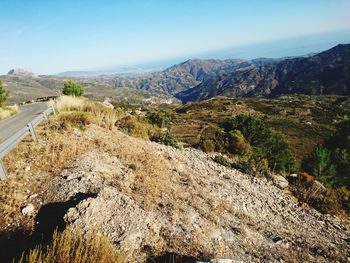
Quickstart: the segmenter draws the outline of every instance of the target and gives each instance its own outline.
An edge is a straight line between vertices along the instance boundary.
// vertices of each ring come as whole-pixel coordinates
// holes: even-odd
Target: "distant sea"
[[[200,59],[229,59],[234,58],[247,59],[251,59],[264,57],[269,58],[278,58],[298,56],[302,56],[321,52],[331,48],[339,44],[350,44],[350,29],[347,30],[297,37],[260,43],[253,44],[229,48],[221,50],[217,50],[194,54],[170,59],[137,65],[139,67],[147,69],[153,68],[154,69],[159,69],[168,67],[175,64],[180,63],[189,59],[199,58]]]

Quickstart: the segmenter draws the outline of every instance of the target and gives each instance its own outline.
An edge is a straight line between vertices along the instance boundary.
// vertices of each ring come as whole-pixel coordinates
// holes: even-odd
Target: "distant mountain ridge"
[[[142,76],[134,77],[115,76],[113,80],[115,84],[115,87],[121,87],[125,86],[135,88],[159,92],[167,94],[174,95],[179,92],[189,89],[220,74],[225,74],[237,70],[251,67],[257,64],[264,63],[263,60],[250,61],[241,59],[230,59],[224,60],[210,59],[206,60],[196,59],[191,59],[181,63],[170,67],[164,70]]]
[[[109,70],[87,71],[67,71],[61,72],[55,75],[59,77],[64,77],[83,78],[81,77],[90,78],[103,77],[117,75],[133,76],[137,76],[145,74],[147,74],[154,71],[153,69],[147,69],[136,67],[121,67],[123,68],[118,68]]]
[[[6,74],[9,76],[15,76],[32,77],[37,77],[37,75],[31,72],[20,68],[15,68],[17,69],[12,69]]]
[[[346,95],[350,95],[350,44],[341,44],[331,49],[312,56],[304,57],[289,58],[279,61],[273,60],[266,63],[257,63],[251,60],[252,66],[244,68],[236,68],[232,72],[219,74],[202,82],[195,87],[183,91],[176,94],[176,97],[185,102],[202,100],[211,98],[220,95],[233,97],[273,96],[283,94],[291,94],[295,93],[315,95],[329,94]]]
[[[103,96],[103,89],[108,87],[108,94],[114,89],[126,87],[148,92],[163,96],[174,96],[183,102],[204,100],[217,96],[240,97],[273,96],[296,93],[303,94],[323,94],[350,95],[350,44],[342,44],[318,54],[299,57],[292,57],[276,59],[264,58],[259,58],[251,60],[235,59],[227,59],[223,60],[215,59],[191,59],[161,71],[136,74],[137,68],[122,68],[118,73],[102,75],[98,72],[66,72],[59,76],[39,76],[22,69],[14,69],[4,76],[0,76],[15,97],[22,98],[32,98],[33,96],[57,94],[61,89],[65,79],[73,78],[84,86],[93,89],[95,94],[97,88],[102,87],[98,95]]]

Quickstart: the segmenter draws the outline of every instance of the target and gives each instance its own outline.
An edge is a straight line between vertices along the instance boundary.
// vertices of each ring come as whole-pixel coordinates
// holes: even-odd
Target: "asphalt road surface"
[[[0,121],[0,143],[8,138],[24,127],[29,123],[38,115],[45,111],[48,107],[46,103],[42,102],[38,103],[34,103],[25,105],[19,107],[20,111],[18,114],[2,121]]]

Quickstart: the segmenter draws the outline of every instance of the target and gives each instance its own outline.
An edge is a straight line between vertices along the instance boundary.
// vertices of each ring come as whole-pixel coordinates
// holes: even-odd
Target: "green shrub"
[[[239,130],[243,135],[246,140],[253,146],[260,144],[265,138],[265,134],[268,130],[268,129],[264,122],[261,120],[251,115],[243,114],[241,114],[224,123],[224,127],[227,132],[229,132],[235,130]]]
[[[121,119],[117,122],[117,126],[122,130],[128,134],[132,136],[141,138],[145,139],[149,139],[156,135],[161,133],[161,130],[156,126],[149,124],[146,119],[137,116],[131,115],[132,116],[128,116]]]
[[[238,154],[242,156],[249,157],[251,154],[252,149],[250,145],[246,140],[243,135],[239,130],[233,130],[228,133],[228,151],[231,153]]]
[[[306,171],[310,173],[323,182],[334,187],[345,186],[350,189],[350,120],[346,118],[346,119],[338,124],[337,129],[330,137],[326,139],[322,145],[319,145],[304,159],[302,168]]]
[[[85,92],[84,88],[83,88],[78,84],[70,80],[69,80],[65,82],[64,85],[63,91],[62,91],[64,95],[73,96],[81,96]]]
[[[268,161],[266,158],[258,158],[254,155],[250,158],[241,160],[235,167],[235,168],[240,170],[245,173],[253,175],[257,177],[269,177],[270,175],[270,171]]]
[[[304,159],[302,165],[302,169],[308,173],[311,174],[317,179],[323,182],[323,183],[332,184],[332,182],[336,173],[336,169],[331,160],[331,152],[323,146],[319,145]]]
[[[271,130],[266,133],[266,137],[264,142],[262,144],[261,148],[265,154],[267,161],[268,159],[270,169],[277,172],[294,172],[296,168],[295,167],[295,160],[291,151],[289,143],[287,139],[281,134]]]
[[[171,122],[173,118],[171,114],[165,111],[162,111],[158,112],[152,112],[148,114],[147,113],[147,118],[148,118],[150,123],[156,125],[161,128],[168,126]]]
[[[208,126],[202,133],[198,144],[197,147],[205,152],[214,152],[214,151],[223,153],[227,152],[227,134],[219,128],[215,126]]]
[[[252,156],[248,163],[256,163],[257,167],[261,165],[257,163],[264,159],[265,164],[267,162],[270,169],[277,172],[293,172],[295,169],[295,162],[288,142],[285,137],[269,128],[262,120],[250,115],[242,114],[224,123],[224,127],[231,140],[230,149],[233,150],[232,146],[237,146],[236,151],[239,151],[239,147],[244,148],[248,154],[249,152],[249,144],[252,148]]]
[[[164,132],[166,133],[157,134],[152,136],[151,139],[152,141],[166,145],[171,146],[177,148],[179,147],[176,138],[169,132]]]
[[[7,100],[9,96],[9,91],[8,91],[3,88],[3,84],[1,80],[0,81],[0,107],[4,105]]]

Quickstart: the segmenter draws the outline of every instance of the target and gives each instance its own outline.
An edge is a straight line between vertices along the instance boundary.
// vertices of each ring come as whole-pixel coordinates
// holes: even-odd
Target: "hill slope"
[[[271,95],[290,94],[294,93],[320,95],[325,94],[350,95],[350,44],[346,45],[339,45],[331,49],[316,55],[309,57],[302,57],[287,59],[278,62],[266,63],[263,65],[256,64],[248,68],[236,69],[229,74],[221,74],[205,81],[193,88],[176,94],[176,97],[180,99],[184,102],[208,99],[218,95],[234,97],[271,96]]]
[[[141,76],[135,77],[115,76],[114,81],[115,88],[123,86],[165,93],[166,94],[174,94],[181,91],[186,90],[197,85],[203,81],[207,80],[220,73],[229,72],[235,69],[249,66],[251,62],[238,59],[226,60],[207,60],[193,59],[173,66],[165,70]]]
[[[13,69],[6,75],[0,76],[0,79],[3,83],[5,89],[10,91],[9,103],[19,103],[42,97],[59,95],[63,89],[64,83],[68,78],[54,76],[42,75],[38,76],[33,73],[20,69]],[[69,78],[82,85],[85,89],[85,96],[90,98],[101,99],[108,98],[114,101],[126,101],[132,103],[141,103],[149,100],[152,102],[164,102],[177,101],[173,97],[169,99],[169,96],[161,96],[146,90],[142,90],[124,87],[115,88],[112,81],[108,78],[103,78],[99,77],[97,78]]]
[[[125,252],[130,262],[143,262],[148,257],[170,252],[201,258],[229,258],[246,262],[278,261],[297,262],[325,262],[346,261],[350,250],[350,226],[336,217],[321,214],[306,205],[300,203],[287,191],[281,190],[265,179],[256,178],[213,162],[211,156],[194,149],[180,150],[127,136],[116,129],[110,130],[92,124],[81,130],[67,126],[58,130],[59,116],[53,118],[37,132],[41,139],[35,147],[29,141],[22,144],[5,159],[6,167],[11,167],[13,176],[9,180],[0,182],[1,197],[0,210],[4,216],[0,220],[0,228],[7,231],[28,225],[34,227],[36,232],[53,230],[57,225],[71,229],[93,229],[102,232],[121,250]],[[19,211],[30,202],[34,207],[33,216],[29,217]],[[30,179],[35,175],[35,180]]]

